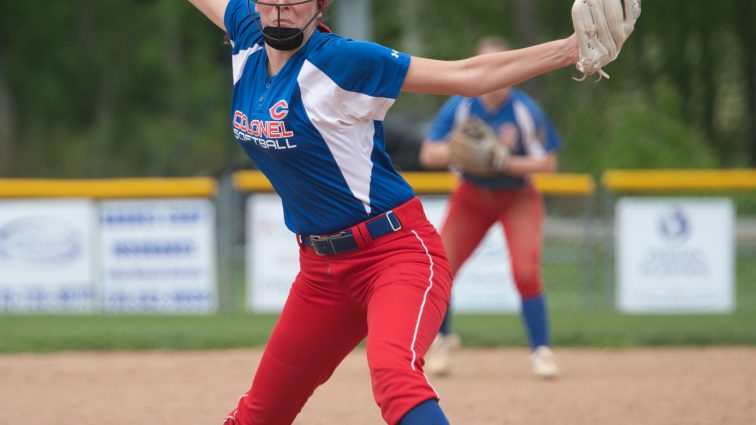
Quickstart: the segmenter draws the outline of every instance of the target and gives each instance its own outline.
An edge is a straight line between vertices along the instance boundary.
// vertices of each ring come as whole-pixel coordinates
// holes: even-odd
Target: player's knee
[[[540,282],[540,267],[539,265],[540,261],[533,258],[528,259],[522,258],[513,259],[511,264],[512,266],[512,275],[518,287],[521,286],[531,286]]]
[[[542,282],[539,273],[531,273],[529,274],[521,274],[513,276],[516,284],[517,289],[521,297],[525,299],[533,298],[539,295],[543,292]]]
[[[418,368],[412,369],[408,362],[407,367],[371,367],[371,376],[374,396],[385,420],[389,423],[397,423],[409,411],[423,401],[437,398],[437,394],[429,384],[422,371]]]
[[[539,285],[538,287],[528,288],[519,288],[518,287],[521,298],[525,300],[535,298],[541,295],[542,295],[543,291],[541,287]]]

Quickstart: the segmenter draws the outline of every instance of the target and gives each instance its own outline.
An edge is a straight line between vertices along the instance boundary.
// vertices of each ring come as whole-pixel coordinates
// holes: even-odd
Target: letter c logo
[[[281,120],[287,116],[288,112],[288,103],[284,100],[280,100],[269,109],[271,117],[275,120]]]

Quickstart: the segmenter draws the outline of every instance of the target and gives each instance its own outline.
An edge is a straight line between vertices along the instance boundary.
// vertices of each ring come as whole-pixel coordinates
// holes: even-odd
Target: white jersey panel
[[[519,101],[514,101],[514,115],[522,133],[524,145],[527,155],[537,159],[543,159],[546,155],[544,144],[539,138],[535,120],[531,111],[526,105]]]
[[[470,109],[471,111],[471,103],[469,98],[463,98],[458,105],[455,110],[454,115],[454,127],[460,125],[469,119],[471,114]]]
[[[240,80],[244,70],[247,61],[251,55],[261,49],[263,47],[259,45],[254,45],[253,47],[240,51],[237,53],[232,55],[233,81],[234,85]]]
[[[354,196],[362,202],[367,214],[371,214],[370,199],[370,192],[372,169],[372,154],[374,146],[374,123],[371,119],[377,111],[386,111],[393,103],[393,99],[375,97],[342,89],[324,73],[306,60],[298,76],[298,81],[304,107],[313,125],[323,137]],[[343,119],[345,114],[352,115],[357,119],[348,122]]]

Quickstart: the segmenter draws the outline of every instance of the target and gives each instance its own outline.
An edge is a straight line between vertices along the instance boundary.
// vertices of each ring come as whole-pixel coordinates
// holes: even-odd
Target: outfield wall
[[[281,202],[268,181],[261,173],[254,171],[244,171],[234,175],[234,185],[237,190],[247,194],[245,220],[251,225],[247,227],[246,291],[245,307],[251,311],[276,312],[282,307],[298,268],[298,248],[291,233],[286,230],[281,212]],[[495,225],[488,233],[479,246],[457,275],[452,295],[452,303],[456,311],[470,313],[487,312],[510,313],[519,311],[520,304],[509,266],[509,256],[500,225]],[[441,225],[448,205],[448,195],[457,182],[457,175],[446,172],[415,172],[402,175],[419,195],[429,219],[438,229]],[[578,198],[588,207],[593,204],[592,199],[595,193],[595,182],[588,174],[542,174],[534,177],[535,184],[545,196]],[[585,272],[583,279],[588,279],[587,267],[580,267],[587,260],[586,256],[577,255],[575,263]],[[587,224],[584,213],[576,220],[582,231]],[[572,247],[578,251],[584,248],[578,245]]]
[[[280,202],[266,178],[257,171],[245,171],[221,178],[77,180],[0,179],[0,311],[15,313],[55,312],[158,313],[211,313],[218,310],[278,311],[298,266],[295,238],[283,225]],[[551,309],[618,309],[630,313],[644,312],[685,313],[691,312],[724,313],[756,305],[756,170],[713,171],[613,170],[604,174],[598,186],[592,176],[581,174],[543,174],[534,176],[535,185],[543,192],[547,207],[542,268]],[[492,230],[456,279],[452,303],[462,312],[516,312],[520,303],[513,288],[501,227]],[[439,227],[457,175],[444,172],[403,174],[422,199],[430,220]]]
[[[0,311],[19,313],[211,313],[216,310],[216,227],[214,197],[217,184],[211,179],[137,179],[57,181],[53,180],[0,180]]]

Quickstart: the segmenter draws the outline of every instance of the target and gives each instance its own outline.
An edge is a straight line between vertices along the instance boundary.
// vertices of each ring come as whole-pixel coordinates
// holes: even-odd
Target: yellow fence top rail
[[[577,174],[555,173],[553,174],[538,174],[534,176],[534,181],[537,187],[545,194],[576,195],[591,195],[595,190],[595,183],[592,177],[586,174]],[[402,175],[414,189],[417,193],[449,193],[457,183],[458,177],[455,173],[447,172],[403,172]],[[259,171],[246,170],[235,173],[234,178],[234,185],[238,190],[252,192],[268,192],[274,190],[265,176]]]
[[[233,183],[235,188],[240,191],[259,192],[269,192],[273,191],[272,185],[262,172],[256,171],[246,170],[234,173],[233,178]]]
[[[177,197],[212,197],[216,195],[217,183],[213,178],[131,178],[129,179],[65,180],[51,179],[0,179],[0,198],[27,198],[60,197],[115,198],[154,198]]]
[[[449,193],[457,184],[459,177],[457,174],[448,172],[405,172],[400,174],[413,188],[417,193]]]
[[[596,188],[595,182],[592,176],[585,174],[552,173],[533,174],[533,180],[537,188],[544,194],[565,195],[581,195],[585,196],[593,194]]]
[[[607,189],[618,192],[627,191],[652,191],[675,190],[750,190],[756,189],[756,169],[742,169],[740,170],[612,170],[605,172],[602,178],[602,183]]]

